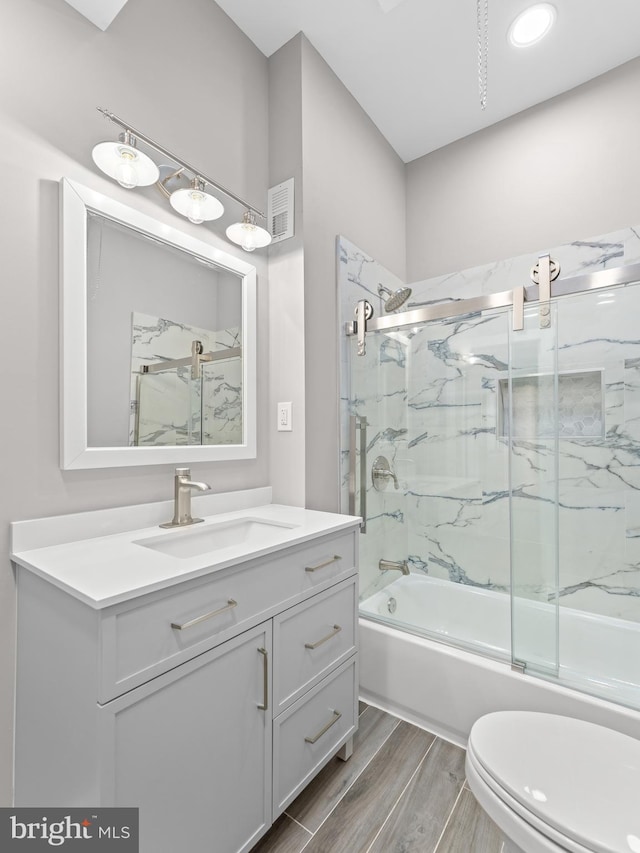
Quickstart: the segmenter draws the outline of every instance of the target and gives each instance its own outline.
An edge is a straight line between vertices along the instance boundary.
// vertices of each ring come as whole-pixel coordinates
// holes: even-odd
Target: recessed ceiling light
[[[556,17],[556,9],[551,3],[539,3],[523,11],[512,23],[508,34],[510,42],[516,47],[525,47],[536,43],[542,39],[552,27]]]

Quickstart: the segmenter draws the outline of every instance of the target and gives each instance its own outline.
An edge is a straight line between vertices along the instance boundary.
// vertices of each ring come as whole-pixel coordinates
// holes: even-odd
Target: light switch
[[[277,431],[292,431],[292,402],[277,403]]]

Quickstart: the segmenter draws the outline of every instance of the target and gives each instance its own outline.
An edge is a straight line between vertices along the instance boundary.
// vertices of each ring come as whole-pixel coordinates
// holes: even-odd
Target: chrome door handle
[[[261,710],[268,710],[268,651],[264,648],[259,648],[258,651],[263,657],[263,676],[264,680],[263,695],[263,703],[256,706]]]
[[[313,643],[305,643],[305,648],[310,649],[315,649],[330,639],[335,636],[342,630],[341,626],[335,624],[331,632],[321,639]]]
[[[332,719],[313,737],[305,737],[305,742],[313,744],[323,735],[341,718],[342,714],[334,709]]]
[[[356,478],[357,436],[360,432],[360,509],[359,514],[362,518],[360,533],[366,533],[366,496],[367,486],[366,463],[367,441],[367,418],[353,415],[350,418],[349,472],[349,511],[350,515],[356,515]]]
[[[342,559],[341,555],[334,555],[332,558],[314,566],[305,566],[305,572],[311,573],[323,568],[333,563]]]
[[[214,617],[234,608],[237,606],[237,600],[229,599],[226,605],[218,609],[202,615],[181,624],[175,623],[171,623],[171,628],[178,630],[183,630],[191,627],[204,621]]]

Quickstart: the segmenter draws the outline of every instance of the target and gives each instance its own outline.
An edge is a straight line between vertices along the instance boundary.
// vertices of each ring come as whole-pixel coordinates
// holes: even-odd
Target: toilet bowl
[[[466,760],[467,782],[479,804],[504,834],[504,853],[640,853],[640,741],[604,727],[572,718],[536,712],[502,711],[485,715],[474,724],[469,737]]]

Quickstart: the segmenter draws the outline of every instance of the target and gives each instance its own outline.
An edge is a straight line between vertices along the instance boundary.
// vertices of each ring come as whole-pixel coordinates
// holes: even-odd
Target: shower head
[[[409,298],[412,292],[411,288],[407,287],[402,287],[393,292],[387,288],[380,284],[378,285],[378,294],[384,301],[384,309],[386,313],[393,312],[403,305],[405,301]],[[385,299],[383,293],[389,296]]]

